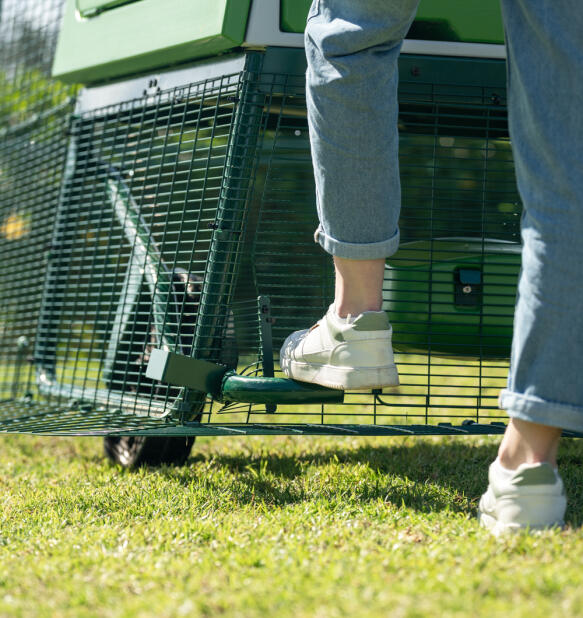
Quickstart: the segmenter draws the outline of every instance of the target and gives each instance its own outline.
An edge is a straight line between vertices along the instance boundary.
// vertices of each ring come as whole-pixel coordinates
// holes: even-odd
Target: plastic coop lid
[[[303,32],[311,0],[67,0],[65,16],[60,33],[52,75],[66,82],[97,83],[221,54],[247,43],[255,47],[277,40],[279,35]],[[498,0],[421,0],[417,16],[407,38],[429,41],[502,44],[504,37]],[[254,33],[254,40],[248,41],[244,38],[251,29]],[[264,15],[271,12],[279,18],[269,21]],[[253,19],[257,21],[252,29],[248,27]],[[257,9],[250,14],[251,6]]]
[[[59,36],[52,75],[67,82],[94,83],[185,62],[192,59],[220,54],[243,43],[251,0],[67,0],[65,15]]]

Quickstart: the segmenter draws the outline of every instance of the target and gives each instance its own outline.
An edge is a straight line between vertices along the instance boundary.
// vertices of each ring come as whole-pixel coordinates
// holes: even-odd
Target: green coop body
[[[68,0],[53,67],[54,76],[67,82],[96,83],[169,67],[223,54],[242,47],[260,48],[270,46],[303,46],[302,36],[310,4],[310,0]],[[503,43],[503,31],[498,0],[422,0],[416,19],[408,35],[409,40],[433,42],[427,51],[434,54],[437,43],[475,43],[499,45]],[[443,56],[452,52],[450,47],[439,51]]]

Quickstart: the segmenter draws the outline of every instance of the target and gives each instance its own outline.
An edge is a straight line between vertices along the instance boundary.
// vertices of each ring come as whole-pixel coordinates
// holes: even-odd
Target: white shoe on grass
[[[373,389],[398,385],[399,381],[391,344],[392,330],[385,311],[365,312],[356,317],[340,318],[336,313],[334,305],[331,305],[326,315],[311,328],[294,332],[285,340],[280,353],[280,366],[286,376],[296,380],[314,383],[331,388],[348,390]]]
[[[563,518],[566,508],[566,498],[562,481],[557,470],[547,463],[529,464],[522,464],[515,470],[508,470],[496,459],[489,468],[489,487],[480,499],[478,517],[481,525],[489,530],[495,535],[527,528],[531,530],[564,526]]]

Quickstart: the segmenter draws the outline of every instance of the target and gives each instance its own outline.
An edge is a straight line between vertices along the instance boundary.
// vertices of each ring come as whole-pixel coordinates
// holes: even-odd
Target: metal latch
[[[459,267],[454,270],[454,305],[459,306],[469,307],[467,306],[477,307],[481,305],[482,301],[482,287],[483,289],[482,272],[480,269],[476,269]]]

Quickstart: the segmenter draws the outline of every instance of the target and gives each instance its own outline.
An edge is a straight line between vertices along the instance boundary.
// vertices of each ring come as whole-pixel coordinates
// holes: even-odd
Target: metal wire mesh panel
[[[65,102],[76,89],[50,78],[51,66],[64,7],[64,0],[3,0],[0,6],[0,126],[5,130],[53,109]]]
[[[401,171],[403,185],[402,248],[388,263],[384,289],[385,305],[395,329],[395,344],[402,385],[383,394],[349,394],[343,406],[279,407],[277,418],[257,408],[238,409],[245,422],[305,421],[314,423],[433,424],[461,419],[467,422],[497,421],[501,416],[496,406],[497,393],[505,381],[519,260],[519,206],[506,123],[503,71],[491,83],[463,86],[435,81],[435,68],[426,81],[414,78],[419,73],[405,71],[400,86]],[[257,184],[257,220],[249,268],[255,271],[256,292],[270,298],[273,318],[273,345],[276,352],[289,331],[308,327],[324,313],[334,294],[330,260],[311,239],[317,225],[302,77],[286,75],[263,75],[263,81],[270,84],[270,102]]]
[[[225,76],[158,95],[153,101],[141,99],[81,117],[76,120],[64,193],[57,219],[42,315],[38,331],[36,361],[43,370],[45,395],[62,399],[77,398],[95,405],[116,406],[137,414],[163,415],[178,395],[175,389],[151,382],[144,373],[152,347],[165,347],[186,354],[191,352],[211,240],[215,225],[234,108],[232,97],[238,88],[239,76]],[[224,333],[230,343],[222,346],[215,358],[233,364],[235,341]]]
[[[67,146],[67,132],[73,89],[50,80],[50,68],[63,7],[62,0],[22,1],[5,0],[1,5],[0,20],[0,328],[0,400],[14,400],[25,395],[33,383],[31,359],[45,272],[44,256],[48,248],[61,187],[61,174]]]
[[[346,393],[345,403],[292,406],[216,402],[189,390],[149,379],[144,372],[153,349],[161,348],[234,367],[243,375],[278,375],[278,349],[292,330],[309,327],[326,309],[333,296],[332,260],[312,241],[317,222],[306,116],[304,78],[298,52],[247,52],[241,73],[215,74],[208,79],[71,116],[67,135],[48,136],[31,168],[41,170],[44,159],[54,175],[33,184],[24,165],[13,163],[23,176],[21,190],[38,202],[36,220],[5,219],[4,250],[9,252],[1,282],[5,302],[4,324],[12,324],[10,338],[17,342],[4,374],[5,430],[87,433],[166,433],[172,435],[254,433],[442,433],[499,431],[496,396],[505,381],[519,261],[519,205],[506,123],[504,67],[499,63],[449,65],[441,60],[402,58],[400,94],[401,169],[403,191],[400,251],[387,261],[383,298],[393,326],[402,386],[384,392]],[[19,286],[18,262],[31,272],[39,271],[38,283]],[[22,395],[43,406],[23,417]],[[5,185],[7,205],[18,197],[13,185]],[[42,217],[40,186],[50,215]],[[57,130],[58,123],[44,122],[43,131]],[[34,365],[24,364],[26,344]],[[31,243],[31,229],[38,230],[38,244]],[[15,134],[11,152],[22,149]],[[58,155],[62,167],[48,165]]]

